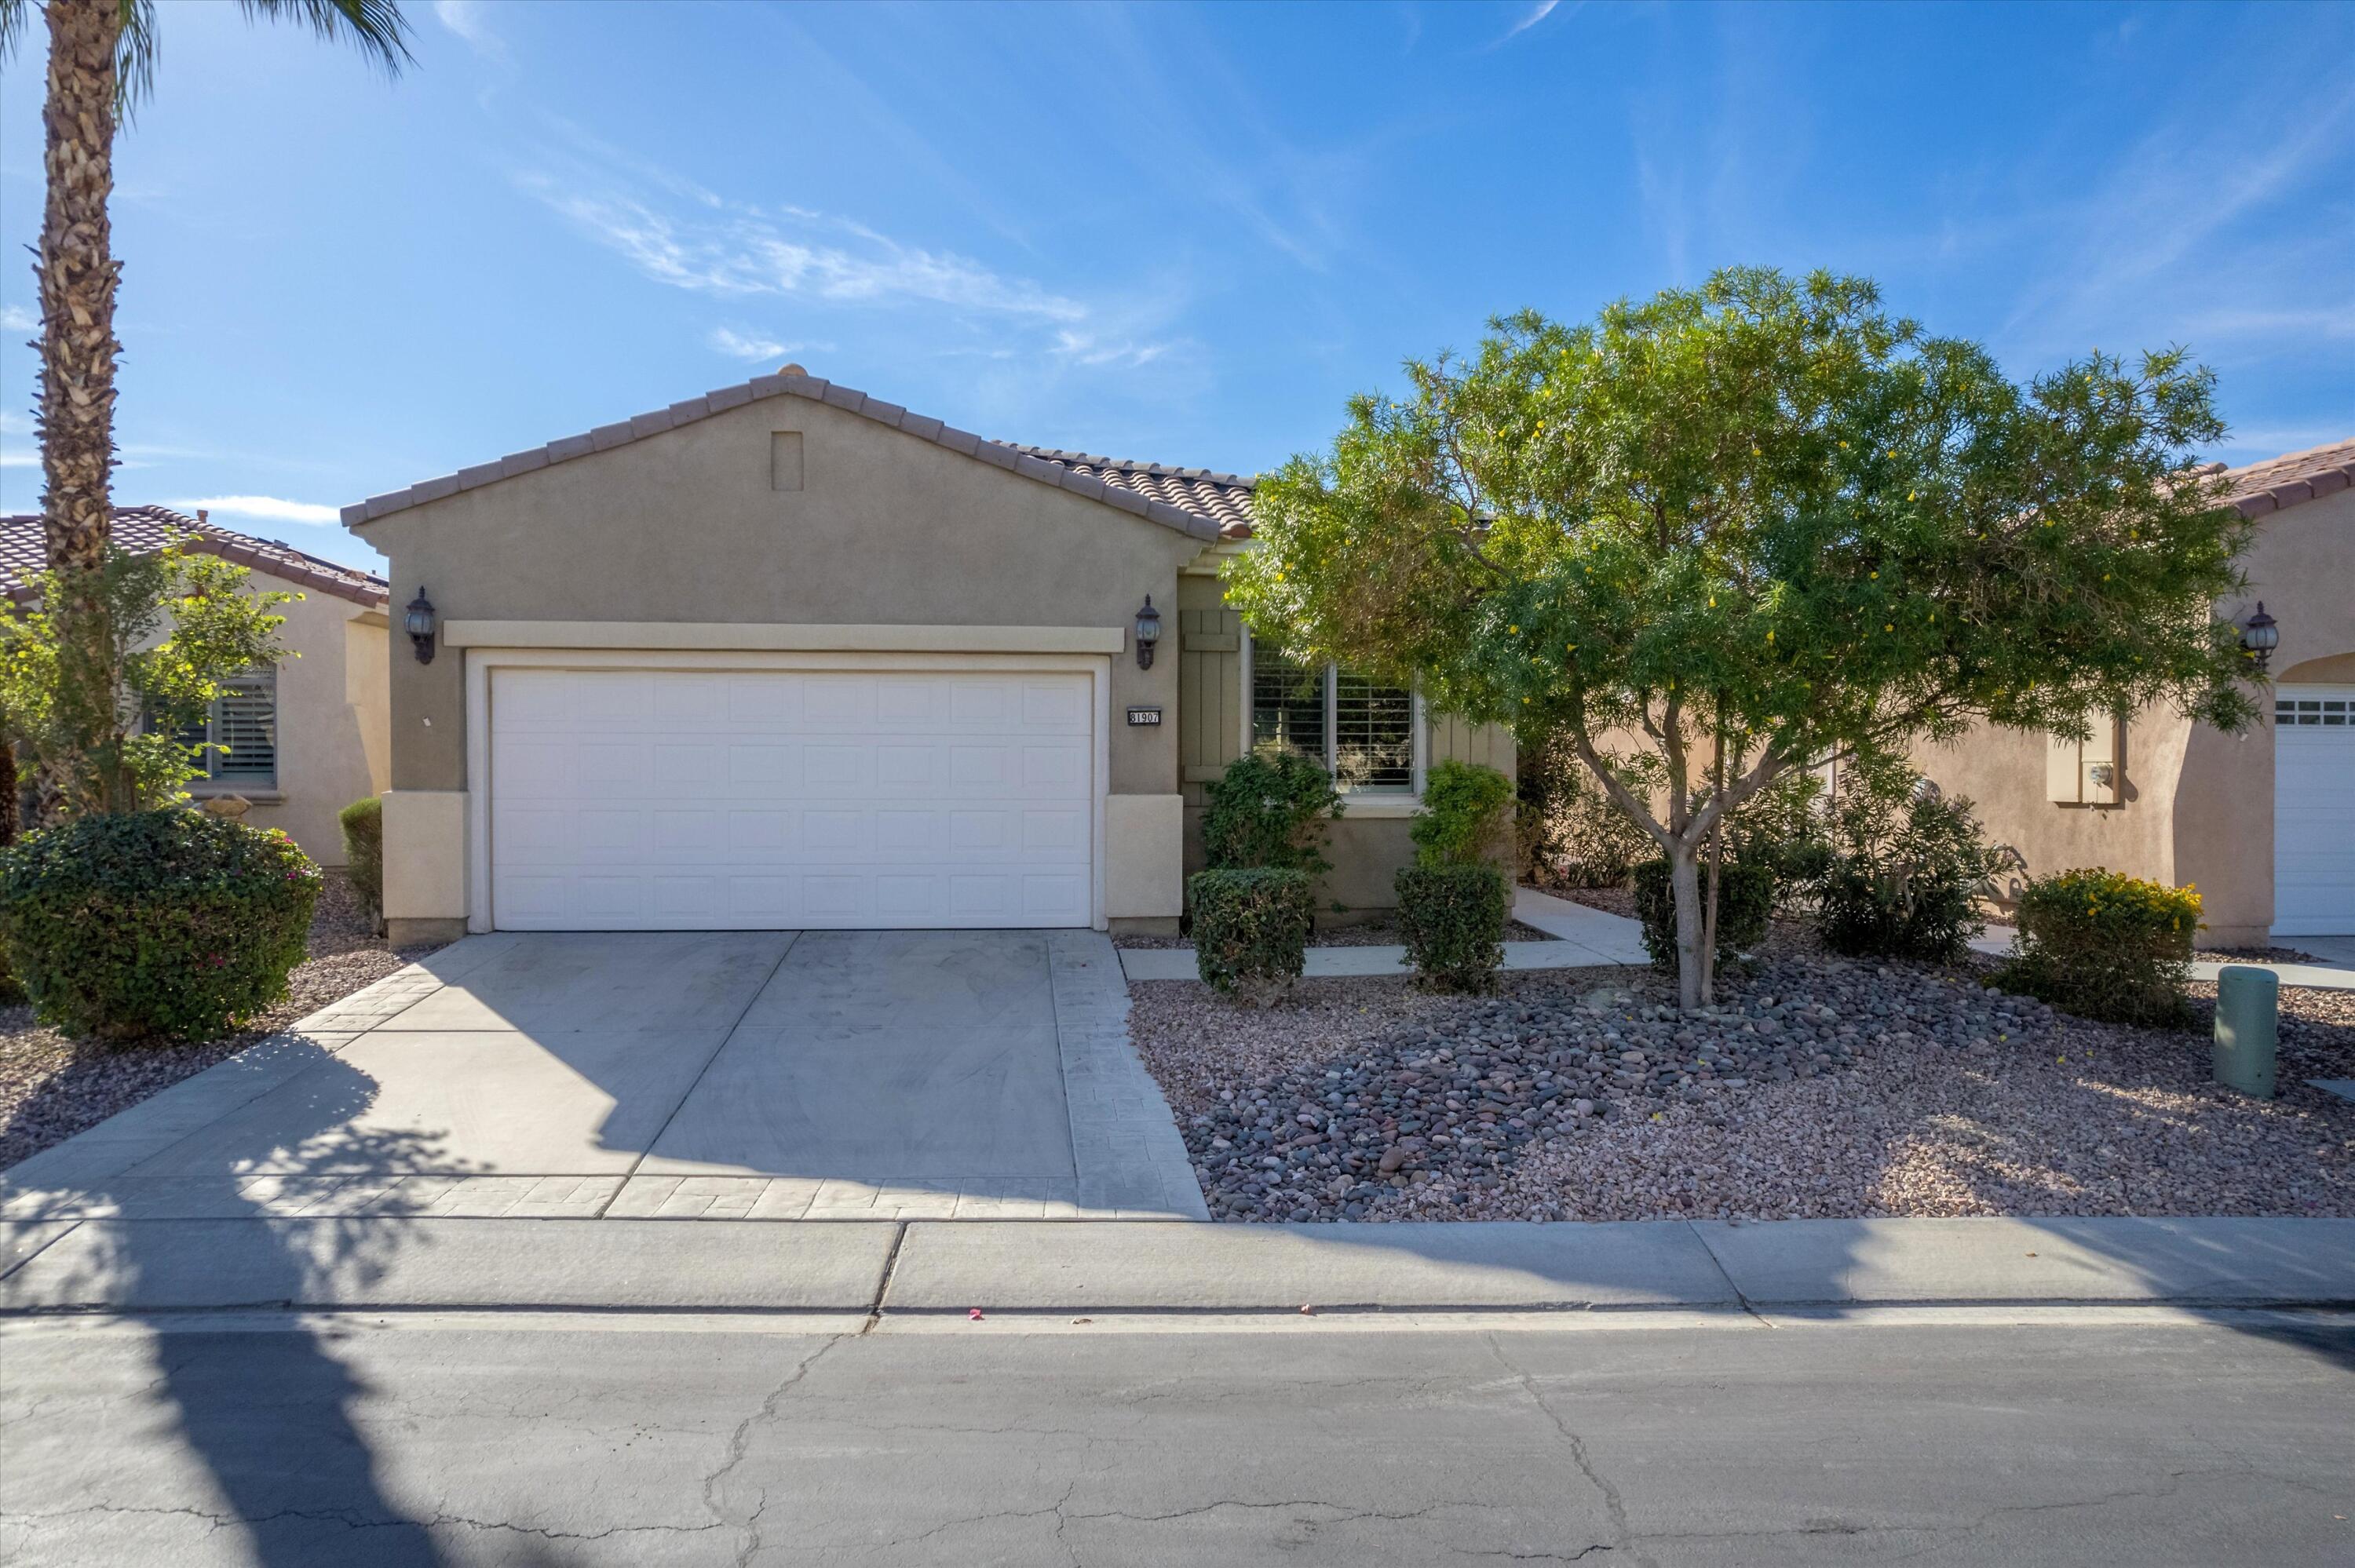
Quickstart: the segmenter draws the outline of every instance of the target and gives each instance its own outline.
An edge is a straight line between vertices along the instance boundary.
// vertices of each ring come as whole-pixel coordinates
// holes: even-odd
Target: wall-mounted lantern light
[[[412,641],[417,660],[421,663],[431,663],[434,658],[437,619],[436,610],[421,585],[416,596],[406,608],[405,629]]]
[[[1159,611],[1155,608],[1148,594],[1135,623],[1137,663],[1140,669],[1150,669],[1154,661],[1155,650],[1161,634],[1161,619]]]
[[[2260,600],[2255,611],[2243,625],[2239,646],[2253,657],[2261,673],[2266,670],[2271,653],[2278,645],[2277,622],[2264,610],[2264,602]]]

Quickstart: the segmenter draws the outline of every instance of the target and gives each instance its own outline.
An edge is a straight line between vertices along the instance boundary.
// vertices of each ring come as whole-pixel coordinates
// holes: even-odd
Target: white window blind
[[[1330,665],[1304,666],[1266,643],[1251,643],[1252,737],[1254,744],[1281,744],[1319,761],[1345,791],[1410,794],[1414,787],[1414,703],[1408,689],[1383,686]]]
[[[1406,690],[1378,685],[1365,678],[1337,670],[1332,679],[1334,746],[1331,768],[1341,788],[1366,791],[1407,792],[1412,789],[1412,698]]]
[[[224,683],[224,694],[215,701],[204,724],[185,728],[179,737],[186,744],[208,747],[198,760],[208,778],[252,783],[275,781],[276,753],[275,670],[266,669],[243,673]]]

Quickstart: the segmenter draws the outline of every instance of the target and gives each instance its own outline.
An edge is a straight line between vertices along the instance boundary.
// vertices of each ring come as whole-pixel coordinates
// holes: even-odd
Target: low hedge
[[[1759,945],[1765,938],[1775,892],[1774,873],[1766,866],[1730,861],[1721,870],[1716,937],[1717,957],[1721,961]],[[1665,858],[1637,864],[1634,873],[1635,907],[1642,925],[1644,943],[1656,969],[1673,974],[1678,967],[1676,911],[1669,863]],[[1700,868],[1700,886],[1706,901],[1710,872],[1705,862]]]
[[[1330,777],[1319,764],[1290,747],[1264,743],[1230,763],[1219,779],[1208,784],[1202,827],[1207,863],[1213,869],[1278,868],[1317,874],[1332,869],[1323,855],[1327,822],[1341,814],[1342,803]]]
[[[1402,867],[1394,879],[1401,928],[1411,963],[1427,984],[1444,990],[1486,991],[1503,960],[1502,935],[1508,901],[1506,877],[1493,865],[1474,863]]]
[[[1426,776],[1422,808],[1410,821],[1410,836],[1416,848],[1418,865],[1425,868],[1485,863],[1505,838],[1514,799],[1514,782],[1494,768],[1445,758],[1432,765]]]
[[[1188,880],[1192,931],[1199,977],[1223,994],[1241,992],[1262,998],[1286,988],[1302,974],[1313,916],[1310,875],[1303,871],[1275,868],[1204,870]]]
[[[383,835],[381,799],[373,795],[350,803],[337,814],[346,854],[346,873],[372,924],[379,933],[383,930],[382,877],[383,870]]]
[[[0,853],[0,945],[43,1021],[69,1033],[120,1039],[153,1036],[210,1039],[285,995],[289,972],[302,959],[321,880],[318,869],[285,834],[185,810],[171,809],[116,816],[85,816],[26,837]]]
[[[2030,883],[2019,898],[2019,952],[1998,970],[1998,983],[2083,1017],[2134,1024],[2181,1024],[2189,1016],[2186,988],[2201,906],[2196,887],[2173,888],[2110,871],[2073,870]]]

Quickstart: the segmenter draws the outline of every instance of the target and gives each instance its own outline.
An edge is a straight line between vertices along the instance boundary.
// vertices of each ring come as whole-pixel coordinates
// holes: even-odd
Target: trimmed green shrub
[[[1505,874],[1492,864],[1476,863],[1401,868],[1394,879],[1400,925],[1410,960],[1425,983],[1443,990],[1486,991],[1503,960],[1502,935],[1508,901]]]
[[[1576,887],[1625,886],[1636,864],[1658,853],[1657,842],[1612,802],[1585,764],[1563,740],[1541,741],[1525,752],[1520,768],[1518,821],[1523,874],[1540,885]],[[1657,758],[1646,755],[1614,761],[1614,769],[1632,791],[1648,800],[1665,786],[1665,768]]]
[[[380,933],[383,928],[382,889],[383,853],[382,805],[379,797],[371,796],[350,803],[337,814],[346,854],[346,873],[374,927]]]
[[[1716,937],[1717,956],[1720,962],[1764,941],[1774,903],[1774,883],[1773,872],[1764,866],[1729,862],[1721,868]],[[1657,969],[1674,974],[1678,967],[1676,916],[1669,863],[1664,858],[1637,864],[1634,872],[1635,904],[1646,949]],[[1700,867],[1701,885],[1706,899],[1710,872],[1705,860]]]
[[[1199,978],[1224,994],[1241,992],[1263,999],[1288,987],[1302,973],[1312,919],[1311,878],[1305,871],[1284,868],[1213,869],[1193,874],[1187,883]]]
[[[1515,790],[1514,782],[1496,768],[1448,758],[1433,764],[1427,771],[1422,806],[1410,822],[1410,835],[1416,847],[1418,865],[1423,868],[1485,863],[1503,839]]]
[[[2088,1019],[2160,1025],[2183,1023],[2189,1015],[2185,991],[2201,906],[2196,887],[2175,888],[2115,873],[2091,869],[2071,871],[2029,883],[2018,902],[2019,951],[1998,973],[1998,983]]]
[[[185,810],[168,809],[131,814],[83,816],[28,836],[0,853],[0,943],[43,1022],[70,1033],[120,1039],[155,1035],[209,1039],[286,994],[288,973],[301,959],[320,884],[319,870],[285,834]]]
[[[1326,821],[1341,814],[1341,802],[1329,776],[1319,764],[1295,750],[1276,745],[1261,746],[1229,764],[1220,779],[1209,784],[1203,826],[1207,863],[1211,869],[1289,869],[1315,874],[1332,869],[1322,854]]]
[[[1977,907],[1980,894],[1998,867],[2001,852],[1989,845],[1967,800],[1945,800],[1931,790],[1913,789],[1902,801],[1888,799],[1888,789],[1859,789],[1843,792],[1831,823],[1832,859],[1817,893],[1818,932],[1828,949],[1849,956],[1893,958],[1939,962],[1956,960],[1986,926]]]

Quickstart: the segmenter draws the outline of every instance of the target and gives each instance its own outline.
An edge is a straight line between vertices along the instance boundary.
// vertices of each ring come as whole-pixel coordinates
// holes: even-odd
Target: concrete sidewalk
[[[1527,1224],[1504,1223],[1229,1226],[1117,1222],[1092,1224],[878,1222],[815,1225],[732,1221],[332,1219],[93,1220],[0,1224],[0,1316],[74,1311],[132,1313],[288,1308],[334,1310],[513,1308],[906,1314],[1126,1312],[1252,1315],[1299,1310],[1454,1311],[2057,1305],[2355,1306],[2355,1219],[1962,1219]]]
[[[1525,887],[1515,889],[1514,919],[1548,934],[1551,940],[1505,942],[1503,969],[1539,970],[1647,965],[1639,923]],[[1307,952],[1304,978],[1411,974],[1402,945],[1311,947]],[[1124,972],[1130,980],[1199,980],[1195,951],[1189,948],[1123,948],[1120,954]]]

